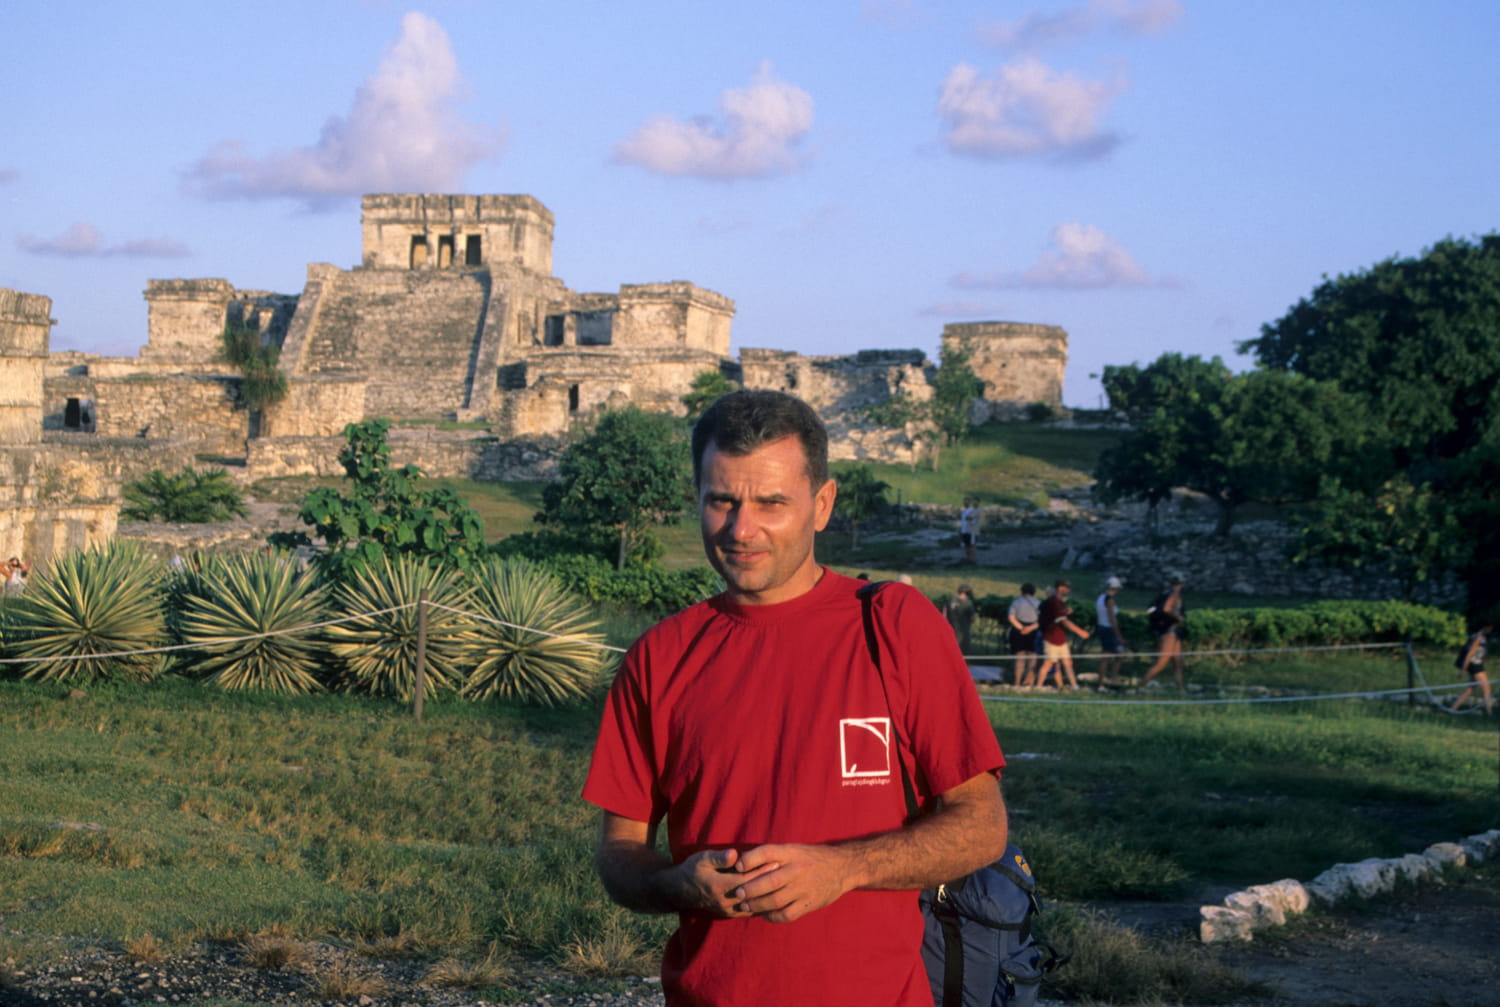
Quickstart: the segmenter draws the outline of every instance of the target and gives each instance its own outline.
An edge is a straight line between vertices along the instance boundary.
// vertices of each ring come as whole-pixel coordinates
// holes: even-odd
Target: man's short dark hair
[[[794,396],[773,390],[738,390],[718,398],[698,420],[693,430],[692,449],[694,484],[700,484],[703,458],[710,443],[725,454],[744,455],[768,443],[792,436],[798,437],[806,457],[806,473],[815,492],[829,480],[827,431],[814,409]]]

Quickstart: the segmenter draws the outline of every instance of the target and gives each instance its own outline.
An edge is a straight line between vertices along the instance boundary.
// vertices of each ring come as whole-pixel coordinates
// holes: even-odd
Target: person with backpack
[[[678,915],[661,964],[662,989],[667,1006],[764,1007],[797,1003],[825,1007],[931,1007],[919,891],[966,876],[998,860],[1007,846],[1008,825],[998,777],[1005,761],[967,665],[941,612],[913,587],[893,582],[866,596],[875,585],[841,575],[815,560],[815,533],[826,527],[838,490],[828,473],[826,428],[807,404],[785,393],[742,389],[719,398],[700,418],[692,434],[693,473],[704,549],[726,590],[650,627],[630,648],[608,694],[582,795],[602,816],[594,864],[609,897],[629,910]],[[913,816],[904,792],[909,779],[918,814]],[[666,853],[655,842],[666,831]]]
[[[1158,658],[1142,678],[1141,685],[1145,686],[1171,663],[1179,692],[1185,692],[1182,640],[1186,611],[1182,593],[1185,580],[1181,574],[1174,574],[1168,587],[1161,592],[1148,609],[1148,626],[1157,640]]]
[[[1476,685],[1481,689],[1485,714],[1492,715],[1492,702],[1491,689],[1484,667],[1487,645],[1487,637],[1494,630],[1493,619],[1486,619],[1476,628],[1459,652],[1455,666],[1469,674],[1470,684],[1459,695],[1450,708],[1450,712],[1457,712],[1472,694]]]

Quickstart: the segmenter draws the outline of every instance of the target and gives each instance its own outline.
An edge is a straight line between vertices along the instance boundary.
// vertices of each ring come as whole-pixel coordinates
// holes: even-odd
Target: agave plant
[[[470,605],[475,617],[475,629],[462,646],[467,669],[460,687],[465,696],[477,699],[500,699],[536,705],[551,706],[586,698],[599,682],[607,662],[601,633],[586,600],[566,592],[552,575],[527,560],[513,559],[505,562],[491,561],[477,571]]]
[[[41,660],[20,665],[26,678],[79,684],[99,679],[150,680],[158,674],[164,662],[161,653],[131,653],[158,647],[164,642],[165,630],[160,587],[163,575],[159,564],[134,543],[115,541],[104,547],[65,553],[55,558],[40,575],[32,575],[24,596],[7,606],[9,650],[14,657]]]
[[[409,700],[416,694],[415,677],[418,649],[418,613],[416,605],[424,590],[429,604],[426,608],[426,652],[424,697],[455,687],[461,645],[472,630],[471,622],[458,610],[467,602],[469,592],[452,569],[429,566],[415,556],[399,556],[350,571],[335,593],[336,615],[353,618],[325,630],[329,647],[343,671],[342,689]]]
[[[182,610],[177,626],[182,642],[195,645],[185,663],[189,673],[202,676],[226,690],[255,689],[286,694],[302,694],[323,690],[319,676],[322,645],[317,628],[291,633],[281,631],[313,626],[323,618],[327,596],[314,575],[301,569],[292,557],[257,552],[210,557],[182,576]]]

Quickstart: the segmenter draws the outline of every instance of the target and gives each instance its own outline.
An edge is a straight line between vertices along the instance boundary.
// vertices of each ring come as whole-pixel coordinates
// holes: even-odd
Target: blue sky
[[[382,190],[533,194],[556,214],[554,272],[575,291],[614,291],[620,284],[688,279],[737,301],[733,345],[839,353],[874,347],[919,347],[934,356],[945,322],[995,319],[1063,325],[1072,337],[1065,403],[1099,405],[1099,369],[1180,350],[1249,365],[1232,350],[1329,276],[1420,251],[1442,237],[1485,234],[1500,225],[1500,4],[1446,0],[1072,0],[988,3],[953,0],[534,2],[323,0],[234,4],[49,2],[9,5],[0,91],[0,285],[53,298],[53,348],[132,354],[145,340],[147,278],[222,276],[242,288],[300,292],[309,261],[354,266],[359,257],[358,193]]]

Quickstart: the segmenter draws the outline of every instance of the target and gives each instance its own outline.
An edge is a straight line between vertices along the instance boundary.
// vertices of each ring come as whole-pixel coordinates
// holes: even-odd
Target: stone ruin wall
[[[524,195],[366,194],[361,200],[362,266],[377,269],[443,269],[455,266],[519,267],[547,277],[552,271],[554,216],[538,199]]]
[[[41,417],[44,392],[44,379],[51,325],[51,301],[48,297],[0,288],[0,444],[27,444],[41,441]]]
[[[1061,327],[1009,322],[950,323],[944,326],[942,337],[944,347],[966,344],[974,350],[969,365],[984,384],[984,401],[988,408],[973,418],[978,422],[993,419],[1011,420],[1023,418],[1032,403],[1043,403],[1055,411],[1062,410],[1062,391],[1067,358],[1067,334]]]

